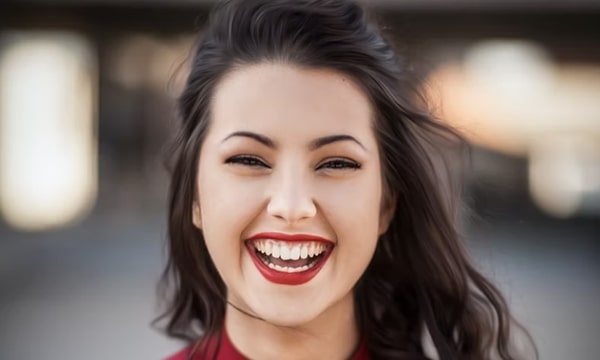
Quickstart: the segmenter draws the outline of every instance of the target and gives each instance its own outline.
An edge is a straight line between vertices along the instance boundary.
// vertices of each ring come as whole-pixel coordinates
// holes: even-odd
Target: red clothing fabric
[[[225,331],[222,331],[220,339],[220,346],[216,358],[218,360],[249,360],[237,350],[231,342]],[[193,359],[194,360],[204,360],[202,359],[212,360],[218,345],[219,339],[215,337],[216,338],[211,339],[197,351]],[[361,341],[359,347],[350,360],[370,360],[365,341]],[[164,360],[188,360],[188,356],[193,350],[193,346],[190,346]],[[206,354],[205,358],[202,354]]]

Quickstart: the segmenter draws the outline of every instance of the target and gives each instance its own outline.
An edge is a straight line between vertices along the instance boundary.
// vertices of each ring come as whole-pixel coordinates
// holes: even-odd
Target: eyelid
[[[345,157],[331,157],[322,161],[316,166],[316,170],[359,170],[362,166],[359,162]],[[225,158],[225,164],[243,166],[251,168],[262,168],[271,169],[271,167],[265,160],[255,155],[245,154],[241,154]],[[337,166],[330,166],[334,164]]]
[[[332,157],[334,158],[329,158],[323,161],[317,165],[316,169],[319,170],[323,169],[332,170],[358,170],[363,166],[358,162],[349,158],[341,157]],[[337,167],[324,167],[325,165],[330,164],[335,162],[339,163],[345,166]]]
[[[242,155],[237,155],[229,157],[225,160],[226,164],[234,165],[238,165],[250,167],[259,167],[270,168],[266,161],[257,156],[253,155],[245,154],[240,154]],[[252,161],[257,163],[253,164],[250,164]]]

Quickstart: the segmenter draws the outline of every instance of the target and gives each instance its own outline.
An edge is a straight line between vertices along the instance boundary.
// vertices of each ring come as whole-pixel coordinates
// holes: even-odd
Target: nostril
[[[272,216],[284,220],[289,223],[297,221],[302,219],[314,217],[316,214],[316,206],[311,199],[306,199],[301,201],[281,200],[273,199],[268,203],[267,212]]]

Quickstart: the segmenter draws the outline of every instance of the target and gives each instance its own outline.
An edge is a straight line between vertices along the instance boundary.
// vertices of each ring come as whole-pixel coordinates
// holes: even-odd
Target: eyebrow
[[[326,145],[337,142],[344,141],[350,141],[354,142],[364,149],[366,150],[362,143],[352,136],[343,134],[338,135],[334,135],[322,137],[314,140],[310,143],[309,147],[311,150],[315,150]]]
[[[254,140],[257,141],[270,148],[275,148],[277,147],[274,141],[267,137],[266,136],[251,132],[247,131],[237,131],[230,134],[222,140],[222,143],[231,138],[236,137],[246,137]]]
[[[318,138],[310,142],[309,149],[313,151],[324,146],[337,142],[345,141],[349,141],[353,142],[357,144],[361,147],[366,150],[363,144],[354,137],[350,135],[344,134],[338,134]],[[244,137],[252,139],[268,147],[273,149],[277,148],[277,144],[271,139],[266,136],[252,132],[248,131],[237,131],[230,134],[223,139],[222,142],[234,137]]]

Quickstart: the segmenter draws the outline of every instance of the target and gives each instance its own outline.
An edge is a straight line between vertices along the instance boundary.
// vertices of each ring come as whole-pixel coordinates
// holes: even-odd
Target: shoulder
[[[197,360],[202,359],[207,357],[205,356],[213,356],[217,353],[216,344],[219,342],[214,339],[210,338],[208,339],[201,339],[189,345],[183,349],[164,359],[165,360]]]
[[[163,360],[198,360],[206,358],[211,358],[215,355],[214,348],[212,352],[207,348],[206,344],[198,348],[198,344],[192,344],[177,352]],[[217,359],[221,359],[220,355]]]
[[[184,349],[166,358],[165,360],[198,360],[208,358],[208,359],[225,360],[247,360],[244,356],[240,354],[232,344],[224,331],[220,331],[210,336],[203,337]]]

